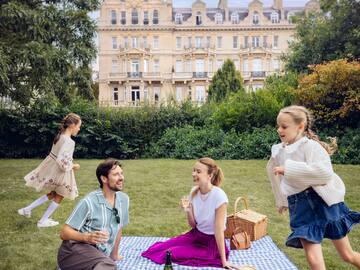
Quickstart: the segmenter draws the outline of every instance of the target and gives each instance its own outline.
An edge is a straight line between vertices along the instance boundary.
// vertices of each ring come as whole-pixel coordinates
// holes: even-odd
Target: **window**
[[[201,48],[202,46],[202,37],[195,37],[195,47],[197,48]]]
[[[204,59],[196,59],[195,63],[195,67],[196,75],[199,76],[204,76]]]
[[[235,59],[233,60],[236,70],[240,70],[239,60],[237,59]]]
[[[138,24],[138,13],[136,9],[132,9],[131,16],[132,14],[132,24],[134,25]]]
[[[146,48],[148,47],[147,41],[147,37],[145,35],[143,38],[143,47]]]
[[[116,12],[115,10],[111,10],[111,24],[114,25],[117,23]]]
[[[267,44],[267,36],[263,36],[263,46],[264,48],[268,47]]]
[[[222,24],[223,22],[223,17],[221,13],[216,13],[215,16],[215,23],[218,24]]]
[[[245,58],[243,61],[243,70],[244,72],[248,72],[249,71],[248,64],[248,59]]]
[[[254,12],[253,16],[253,20],[252,21],[254,25],[258,25],[259,23],[259,16],[258,12]]]
[[[124,25],[126,24],[126,11],[121,11],[121,24]]]
[[[180,13],[176,13],[175,18],[175,24],[182,24],[183,18],[182,14]]]
[[[118,63],[117,59],[113,59],[112,62],[111,71],[115,73],[118,72]]]
[[[128,37],[124,37],[124,48],[127,49],[128,47]]]
[[[233,49],[236,49],[238,46],[238,37],[237,36],[233,36]]]
[[[210,48],[211,44],[211,38],[209,35],[206,40],[208,40],[206,42],[207,48]]]
[[[181,45],[182,41],[182,38],[180,37],[176,37],[176,49],[181,49],[182,43]]]
[[[253,61],[252,66],[252,70],[255,72],[261,72],[262,70],[262,59],[260,58],[254,58]]]
[[[192,70],[192,64],[191,60],[187,60],[185,63],[185,68],[186,72],[191,72]]]
[[[160,87],[156,86],[154,88],[154,99],[156,103],[159,102],[160,98]]]
[[[274,36],[273,41],[273,46],[274,48],[278,48],[278,46],[279,36]]]
[[[191,102],[192,98],[192,93],[191,86],[189,86],[188,93],[188,98]]]
[[[188,48],[191,48],[192,46],[192,37],[188,37]]]
[[[131,100],[133,104],[134,105],[138,105],[138,103],[140,100],[140,90],[139,86],[132,86],[131,89]]]
[[[213,72],[213,60],[209,60],[208,66],[208,70],[209,72]]]
[[[153,13],[153,24],[157,25],[159,22],[159,17],[158,10],[154,10]]]
[[[112,37],[112,47],[113,49],[117,49],[117,37]]]
[[[235,12],[231,14],[231,23],[234,24],[239,24],[239,14],[236,12]]]
[[[197,12],[196,19],[196,25],[201,25],[202,23],[202,19],[201,12]]]
[[[144,87],[144,91],[143,96],[144,101],[147,101],[148,99],[148,89],[145,85]]]
[[[291,25],[293,22],[293,16],[295,15],[294,12],[289,12],[287,16],[288,21]]]
[[[113,97],[114,105],[118,105],[119,96],[118,93],[118,88],[114,87],[116,88],[113,88]]]
[[[148,11],[144,11],[144,15],[143,22],[144,25],[148,25],[149,24],[149,20]]]
[[[257,36],[253,36],[252,39],[252,47],[255,48],[259,47],[260,45],[260,37]]]
[[[274,23],[279,23],[279,13],[275,11],[274,10],[271,14],[271,22]]]
[[[180,60],[176,60],[175,69],[175,71],[176,73],[184,71],[183,70],[182,65],[182,61]]]
[[[148,59],[144,59],[143,66],[143,70],[144,72],[148,72],[148,61],[149,63]]]
[[[244,46],[245,48],[249,48],[249,43],[248,36],[245,36],[244,39]]]
[[[222,59],[218,59],[217,62],[217,69],[218,69],[222,68],[223,62],[223,60]]]
[[[138,37],[132,37],[132,48],[138,48]]]
[[[273,64],[273,70],[277,72],[280,71],[280,64],[279,59],[274,59],[272,60]]]
[[[160,63],[158,59],[156,59],[155,61],[154,59],[154,64],[153,69],[155,73],[161,72],[160,71]]]
[[[140,75],[139,72],[140,70],[139,65],[140,67],[139,63],[139,60],[137,59],[133,59],[131,62],[131,77],[136,77]]]
[[[205,86],[196,86],[196,97],[195,97],[197,102],[200,103],[204,103],[205,101]]]
[[[181,102],[182,98],[182,88],[181,86],[177,86],[176,89],[176,100],[179,102]]]
[[[222,38],[223,37],[219,36],[217,38],[217,48],[222,48]]]
[[[153,39],[153,47],[154,49],[158,49],[159,47],[159,37],[158,36],[154,36]]]

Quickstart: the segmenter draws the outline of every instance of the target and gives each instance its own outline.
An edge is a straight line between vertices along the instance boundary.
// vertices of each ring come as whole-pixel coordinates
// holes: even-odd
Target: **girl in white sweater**
[[[286,242],[287,247],[304,248],[308,262],[312,270],[326,270],[321,245],[323,238],[330,238],[342,259],[360,269],[360,254],[352,250],[347,236],[353,225],[360,222],[360,214],[349,209],[344,203],[345,187],[338,175],[334,173],[329,155],[336,151],[336,139],[330,145],[319,140],[318,136],[311,130],[312,118],[308,110],[301,106],[292,106],[281,109],[277,118],[278,133],[282,142],[272,146],[271,157],[267,166],[267,171],[272,187],[279,214],[289,208],[291,233]]]

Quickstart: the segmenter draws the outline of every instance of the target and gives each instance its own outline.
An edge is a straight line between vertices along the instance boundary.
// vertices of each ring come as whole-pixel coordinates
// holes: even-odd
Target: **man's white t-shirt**
[[[191,200],[193,207],[195,220],[197,225],[196,226],[198,230],[206,234],[212,235],[215,234],[215,210],[223,204],[228,202],[228,198],[225,192],[219,187],[213,186],[210,192],[204,195],[203,196],[199,190],[197,193]],[[224,230],[226,226],[226,215],[225,213],[224,222]]]

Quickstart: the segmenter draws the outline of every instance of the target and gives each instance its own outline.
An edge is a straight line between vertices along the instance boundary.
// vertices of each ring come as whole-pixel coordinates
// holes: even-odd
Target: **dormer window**
[[[288,21],[291,25],[293,22],[293,16],[295,15],[294,12],[289,12],[287,16]]]
[[[235,12],[231,14],[231,23],[234,24],[239,24],[239,14],[236,12]]]
[[[218,24],[222,24],[223,22],[223,17],[221,13],[216,13],[215,16],[215,23]]]
[[[159,15],[158,10],[154,10],[153,13],[153,24],[156,25],[159,23]]]
[[[132,9],[131,16],[132,14],[132,24],[134,25],[138,24],[138,13],[136,9]]]
[[[183,18],[182,14],[180,13],[176,13],[175,18],[175,24],[182,24]]]
[[[252,21],[254,25],[258,25],[259,23],[259,13],[258,12],[254,12],[253,16],[253,20]]]
[[[197,12],[196,19],[196,25],[201,25],[202,23],[202,19],[201,12]]]
[[[274,23],[279,23],[279,13],[275,11],[274,10],[271,14],[271,22]]]

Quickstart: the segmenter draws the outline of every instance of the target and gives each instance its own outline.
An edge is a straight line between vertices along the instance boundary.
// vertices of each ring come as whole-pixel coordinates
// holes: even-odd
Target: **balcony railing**
[[[193,77],[196,78],[207,78],[207,72],[193,72]]]
[[[111,72],[113,73],[109,73],[109,77],[112,78],[124,78],[126,77],[126,73],[122,72],[124,73],[116,72]]]
[[[174,72],[176,73],[172,73],[172,78],[175,79],[191,79],[192,77],[192,72]]]
[[[266,77],[266,72],[264,71],[252,71],[251,73],[251,77],[255,78],[259,78]]]
[[[142,76],[142,72],[127,72],[127,77],[132,78],[141,78]]]
[[[143,72],[143,78],[160,78],[161,76],[160,72]]]

